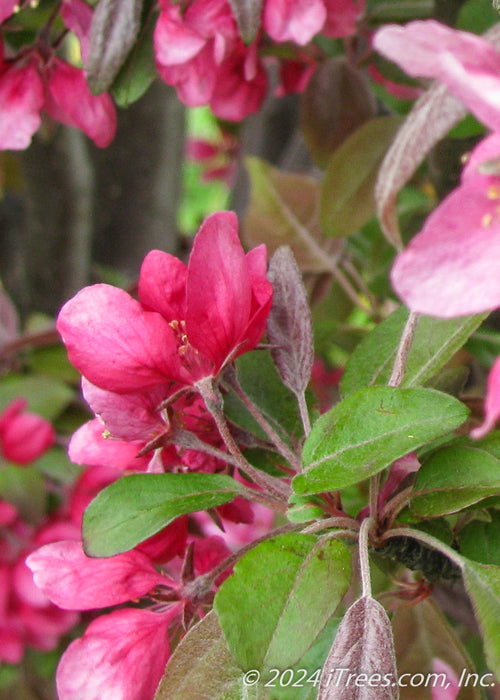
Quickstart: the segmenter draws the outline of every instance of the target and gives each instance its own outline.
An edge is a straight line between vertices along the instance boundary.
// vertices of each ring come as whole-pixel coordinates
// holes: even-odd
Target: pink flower
[[[500,418],[500,357],[498,357],[489,373],[487,381],[486,394],[484,405],[484,411],[485,415],[483,423],[479,426],[471,431],[470,436],[474,439],[479,439],[483,437],[494,428],[496,423]]]
[[[433,659],[432,668],[432,672],[446,678],[446,682],[434,684],[431,690],[432,700],[455,700],[460,692],[459,679],[454,669],[442,660],[437,657]]]
[[[263,25],[265,30],[273,40],[280,42],[291,41],[303,46],[311,41],[315,35],[321,33],[333,38],[341,38],[355,33],[357,21],[364,9],[365,0],[345,0],[266,0],[263,16]]]
[[[81,129],[100,147],[107,147],[113,138],[116,130],[116,112],[109,94],[91,95],[82,70],[58,58],[48,40],[40,38],[39,42],[26,51],[5,59],[0,45],[0,149],[23,149],[28,147],[41,122],[40,112],[44,111],[52,118],[64,124]],[[83,58],[88,54],[89,35],[92,12],[90,7],[80,0],[65,0],[61,12],[64,19],[81,41]]]
[[[264,7],[263,26],[271,38],[278,42],[291,41],[301,45],[308,43],[314,36],[320,32],[327,18],[325,3],[321,0],[267,0]]]
[[[61,658],[56,675],[56,681],[59,700],[101,700],[106,697],[115,700],[152,700],[169,658],[168,628],[172,617],[178,611],[174,607],[162,613],[155,613],[148,610],[125,608],[100,617],[91,623],[82,637],[71,643]]]
[[[236,21],[227,0],[192,0],[182,12],[179,6],[164,0],[155,30],[154,45],[157,69],[162,79],[167,83],[176,87],[180,100],[189,106],[209,104],[216,115],[223,119],[237,121],[258,109],[265,95],[267,82],[263,67],[257,59],[256,46],[246,47],[240,37]]]
[[[463,172],[461,185],[447,197],[443,201],[428,218],[421,232],[411,240],[410,244],[396,259],[391,275],[393,287],[407,306],[414,311],[447,318],[493,310],[500,306],[500,173],[498,166],[500,155],[500,134],[493,134],[482,141],[473,152]]]
[[[211,215],[203,224],[195,240],[188,266],[169,254],[158,251],[151,252],[143,262],[139,284],[139,302],[132,299],[126,292],[104,284],[85,288],[63,306],[56,325],[66,345],[70,360],[88,380],[100,388],[119,393],[133,392],[169,382],[192,385],[204,377],[216,377],[223,367],[240,354],[254,348],[262,337],[272,301],[272,288],[266,277],[266,247],[260,246],[245,255],[238,238],[236,216],[229,211]]]
[[[53,605],[44,593],[35,586],[32,574],[26,566],[25,560],[30,551],[43,540],[48,541],[59,529],[45,524],[38,529],[22,520],[14,507],[4,501],[0,501],[0,519],[2,526],[0,534],[0,663],[4,661],[13,664],[21,662],[26,646],[46,651],[55,648],[63,635],[78,622],[79,614],[60,610]],[[66,534],[70,531],[66,526],[64,530]]]
[[[19,465],[26,465],[36,460],[51,447],[55,439],[54,429],[50,423],[38,415],[25,411],[27,403],[24,399],[18,398],[11,402],[0,415],[0,453],[7,459]]]
[[[452,93],[461,100],[485,125],[494,130],[500,129],[500,54],[487,40],[470,33],[450,28],[433,20],[411,22],[403,27],[396,25],[388,25],[379,30],[374,37],[373,44],[375,49],[396,63],[411,76],[437,79],[445,84]]]

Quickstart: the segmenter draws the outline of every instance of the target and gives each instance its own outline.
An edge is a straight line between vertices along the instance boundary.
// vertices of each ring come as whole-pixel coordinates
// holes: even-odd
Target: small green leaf
[[[423,315],[419,317],[415,333],[405,366],[405,372],[401,386],[406,387],[423,385],[445,365],[450,359],[464,344],[468,338],[480,325],[487,313],[452,319],[440,319]],[[401,336],[408,317],[408,311],[402,306],[378,325],[360,342],[350,357],[341,381],[341,390],[344,397],[365,386],[388,384]]]
[[[372,118],[349,136],[333,154],[328,163],[322,185],[320,205],[320,223],[323,234],[330,237],[346,237],[356,232],[375,215],[374,186],[379,165],[401,122],[400,116]]]
[[[468,523],[459,533],[459,539],[460,551],[463,556],[483,564],[492,564],[500,567],[500,512],[493,510],[484,512],[489,515],[489,520],[480,520],[476,519]]]
[[[463,571],[464,583],[468,594],[471,599],[476,617],[482,634],[488,667],[498,678],[500,674],[500,567],[483,565],[474,563],[469,560],[464,560]]]
[[[233,575],[223,583],[215,598],[215,606],[231,652],[242,669],[257,669],[263,672],[272,668],[287,668],[298,660],[308,650],[339,604],[350,582],[350,552],[343,543],[332,539],[322,544],[312,535],[287,534],[262,543],[245,555],[235,566]]]
[[[302,425],[295,398],[291,391],[285,387],[269,354],[260,350],[243,354],[236,362],[238,381],[245,392],[259,408],[267,419],[272,423],[274,428],[285,438],[287,433],[298,437],[302,436]],[[224,409],[228,418],[237,425],[263,439],[267,439],[266,435],[249,413],[240,400],[233,392],[229,391],[224,397]]]
[[[310,494],[339,489],[359,482],[380,471],[397,459],[425,444],[455,429],[467,418],[468,410],[462,403],[450,396],[431,389],[380,387],[369,387],[350,395],[321,417],[314,425],[304,445],[303,456],[304,472],[293,479],[294,492],[301,494]]]
[[[420,517],[434,517],[455,512],[493,495],[497,495],[500,489],[500,456],[496,456],[489,447],[493,442],[492,438],[474,442],[463,438],[434,452],[422,465],[417,475],[414,487],[414,494],[410,506],[412,513]]]
[[[85,550],[89,556],[106,557],[129,550],[156,533],[179,516],[219,506],[233,499],[241,490],[240,484],[226,475],[193,473],[185,474],[172,474],[136,474],[123,477],[100,492],[87,508],[83,520],[83,535]]]
[[[253,700],[258,700],[268,697],[260,688],[243,685],[243,674],[231,655],[215,612],[212,610],[188,632],[176,648],[167,665],[164,675],[156,692],[154,700],[239,700],[243,697]]]
[[[157,17],[156,13],[150,13],[141,29],[137,40],[126,59],[113,83],[111,91],[118,106],[126,108],[138,100],[146,91],[157,76],[153,45],[153,35]]]

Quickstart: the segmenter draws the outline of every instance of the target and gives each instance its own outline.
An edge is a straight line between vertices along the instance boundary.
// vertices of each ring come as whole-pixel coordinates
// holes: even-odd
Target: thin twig
[[[371,597],[372,593],[371,586],[371,577],[368,550],[368,538],[369,532],[374,522],[372,516],[364,519],[361,524],[358,541],[359,555],[360,572],[362,587],[362,597]]]
[[[311,430],[311,424],[307,405],[304,392],[296,395],[297,400],[302,423],[304,430],[305,437],[307,437]]]

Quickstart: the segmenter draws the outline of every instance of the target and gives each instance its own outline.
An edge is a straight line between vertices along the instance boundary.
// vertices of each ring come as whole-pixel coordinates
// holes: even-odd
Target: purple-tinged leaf
[[[321,64],[311,78],[302,97],[301,108],[301,126],[306,142],[317,165],[321,168],[325,168],[332,153],[344,142],[347,137],[367,121],[375,117],[377,110],[376,102],[369,85],[362,73],[343,58],[331,58]]]
[[[290,247],[280,247],[271,259],[268,276],[274,291],[273,304],[267,323],[268,340],[273,347],[271,354],[285,385],[296,395],[303,393],[309,383],[314,357],[312,325],[310,311],[301,275]]]
[[[142,8],[142,0],[99,0],[94,13],[90,33],[90,47],[86,71],[87,78],[90,89],[94,94],[99,94],[107,90],[112,84],[133,45],[139,33]]]
[[[237,22],[241,37],[246,44],[250,44],[255,38],[260,27],[263,0],[228,0]]]
[[[436,83],[419,98],[410,112],[387,153],[380,169],[375,190],[378,213],[383,230],[388,240],[398,249],[402,246],[397,218],[396,205],[398,192],[409,180],[430,151],[448,132],[451,128],[467,114],[467,109],[458,99],[451,95],[444,85]],[[496,25],[484,35],[495,47],[500,47],[500,25]]]
[[[468,112],[459,100],[452,96],[443,85],[435,84],[418,99],[396,136],[382,163],[375,188],[375,196],[380,222],[386,237],[396,248],[401,248],[401,240],[397,218],[396,206],[398,193],[407,182],[433,147]]]
[[[399,697],[396,664],[392,631],[389,619],[383,607],[374,599],[369,596],[364,596],[356,601],[347,611],[339,627],[332,647],[322,670],[318,700],[394,700]]]

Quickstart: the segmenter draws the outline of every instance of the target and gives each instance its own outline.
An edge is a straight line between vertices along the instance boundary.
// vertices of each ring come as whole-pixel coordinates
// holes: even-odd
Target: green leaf
[[[36,376],[28,376],[12,374],[2,379],[0,386],[0,410],[15,398],[22,397],[28,401],[28,410],[50,420],[55,419],[69,404],[74,396],[73,392],[65,383],[52,378]]]
[[[21,467],[16,465],[0,464],[0,497],[15,506],[23,518],[31,523],[39,523],[46,511],[47,492],[45,483],[41,475],[33,466]]]
[[[474,563],[469,560],[464,560],[463,571],[464,583],[468,594],[472,602],[475,614],[482,634],[488,668],[498,677],[500,673],[500,567],[483,565]]]
[[[226,475],[193,473],[185,474],[168,474],[136,474],[123,477],[100,492],[87,508],[83,520],[83,535],[85,550],[89,556],[105,557],[129,550],[138,544],[159,531],[179,516],[219,506],[233,499],[241,490],[240,484]]]
[[[411,512],[420,517],[434,517],[459,511],[492,495],[497,495],[500,489],[500,455],[494,455],[494,448],[489,447],[495,443],[500,444],[500,439],[496,436],[491,438],[475,442],[463,438],[434,452],[422,465],[418,472],[414,486],[414,496],[410,504]]]
[[[320,223],[323,234],[330,237],[346,237],[356,232],[375,215],[374,183],[381,161],[401,122],[400,116],[373,118],[358,129],[335,151],[330,159],[323,179],[320,203]]]
[[[468,338],[480,325],[487,313],[452,319],[440,319],[423,315],[419,317],[415,333],[405,366],[405,372],[401,386],[406,387],[422,385],[438,372],[464,344]],[[346,366],[340,385],[343,397],[365,386],[388,384],[402,333],[408,317],[408,310],[402,306],[379,324],[361,341],[352,354]]]
[[[245,392],[259,408],[264,415],[283,438],[288,434],[300,437],[302,433],[302,424],[294,395],[281,381],[276,368],[269,354],[260,350],[243,354],[236,362],[238,381]],[[224,410],[228,418],[237,425],[264,439],[268,438],[248,412],[238,397],[231,391],[224,396]]]
[[[167,665],[164,675],[156,692],[154,700],[240,700],[244,697],[250,700],[258,700],[268,697],[259,687],[243,686],[243,674],[231,655],[215,612],[212,610],[188,632],[176,648]]]
[[[113,83],[111,91],[118,106],[126,108],[138,100],[146,91],[157,76],[153,45],[153,36],[157,17],[157,13],[151,13],[146,18],[145,22],[140,31],[137,41],[131,50]]]
[[[489,514],[489,520],[474,520],[468,523],[464,528],[460,530],[459,537],[460,551],[465,557],[484,564],[492,564],[500,567],[500,512],[494,510],[484,512]]]
[[[464,405],[454,398],[431,389],[412,388],[404,389],[389,387],[369,387],[350,395],[321,417],[314,425],[304,445],[303,456],[304,472],[293,479],[294,492],[301,494],[310,494],[339,489],[359,482],[380,471],[397,459],[425,444],[452,431],[465,421],[469,412]]]
[[[235,566],[233,575],[223,583],[215,598],[215,606],[231,652],[242,669],[257,669],[263,672],[272,668],[284,669],[296,662],[310,647],[340,602],[350,582],[350,552],[343,543],[332,539],[321,544],[313,535],[287,534],[262,543],[243,557]]]
[[[74,464],[68,459],[67,451],[57,447],[53,447],[43,454],[33,465],[36,469],[40,473],[51,480],[58,483],[71,485],[82,471],[81,467]]]

